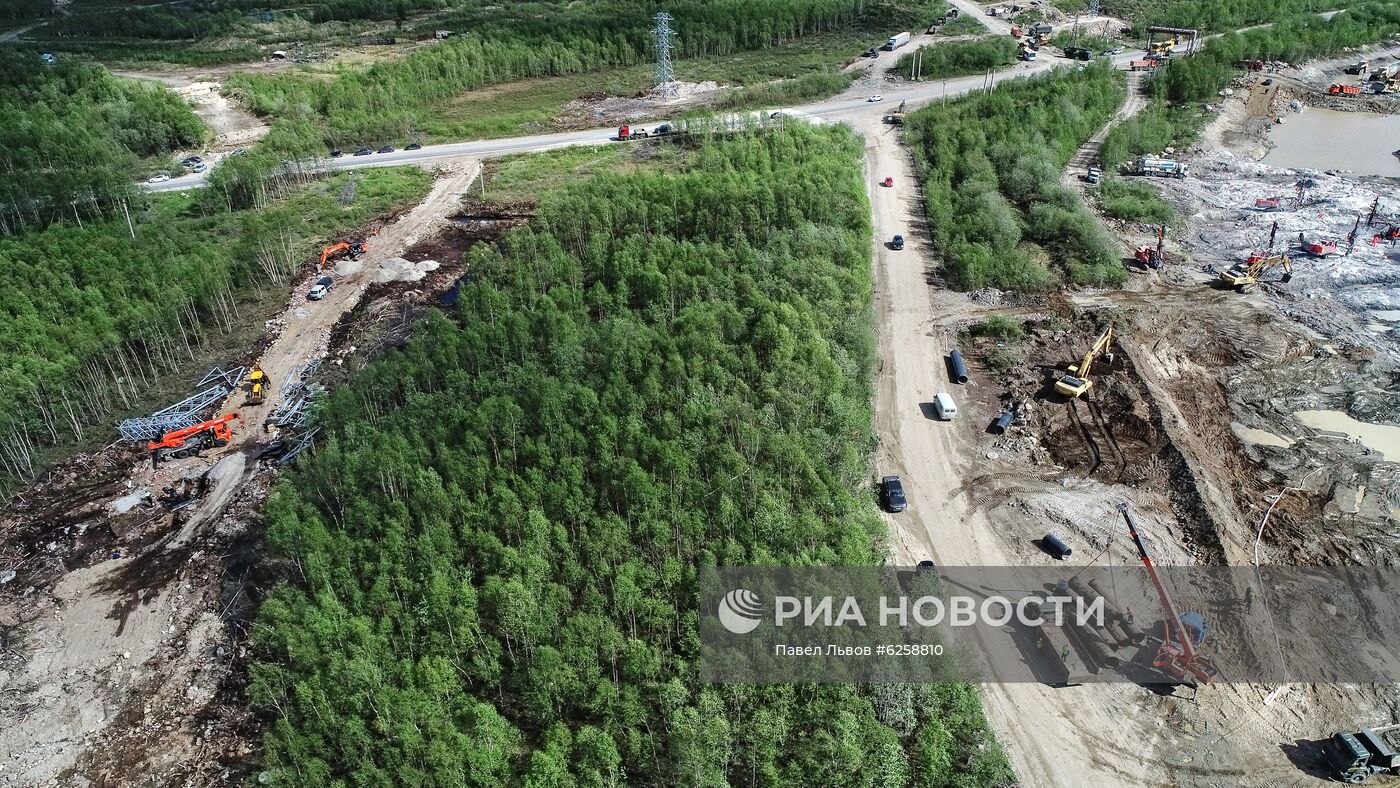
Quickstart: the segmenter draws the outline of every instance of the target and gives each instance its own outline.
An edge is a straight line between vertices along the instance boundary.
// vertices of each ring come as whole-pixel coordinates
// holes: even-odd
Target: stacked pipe
[[[1131,621],[1118,609],[1109,596],[1101,587],[1098,579],[1092,579],[1087,582],[1089,587],[1100,598],[1104,600],[1105,610],[1108,616],[1120,629],[1131,644],[1140,644],[1145,638],[1145,633]]]

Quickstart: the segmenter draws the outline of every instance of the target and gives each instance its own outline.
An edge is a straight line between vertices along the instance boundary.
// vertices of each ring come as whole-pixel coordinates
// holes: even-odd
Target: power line
[[[668,97],[675,97],[678,92],[671,58],[675,32],[671,27],[672,18],[666,11],[655,14],[654,21],[655,25],[651,32],[655,36],[656,62],[654,71],[655,89],[658,94]]]

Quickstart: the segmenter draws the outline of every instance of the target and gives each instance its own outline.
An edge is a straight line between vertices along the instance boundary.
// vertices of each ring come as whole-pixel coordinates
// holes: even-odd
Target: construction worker
[[[1245,598],[1247,612],[1251,612],[1255,597],[1255,592],[1252,585],[1247,587]]]
[[[1044,637],[1040,637],[1037,642],[1036,647],[1038,651],[1044,650],[1045,646],[1045,641]]]
[[[1061,653],[1061,659],[1063,662],[1067,662],[1070,650],[1069,645],[1067,644],[1062,646]]]
[[[1134,625],[1135,619],[1130,607],[1127,607],[1125,613],[1125,617],[1126,623],[1130,626]]]

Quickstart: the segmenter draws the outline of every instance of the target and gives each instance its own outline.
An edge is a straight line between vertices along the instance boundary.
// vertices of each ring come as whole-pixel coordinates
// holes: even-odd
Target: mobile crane
[[[1236,263],[1228,269],[1220,273],[1219,281],[1227,286],[1237,288],[1242,292],[1258,283],[1260,277],[1266,269],[1275,266],[1281,266],[1284,272],[1280,281],[1287,284],[1292,278],[1292,266],[1291,259],[1284,255],[1267,255],[1255,253],[1245,261]]]
[[[1109,326],[1100,336],[1093,346],[1082,358],[1079,363],[1068,367],[1068,372],[1057,381],[1054,388],[1056,392],[1066,397],[1079,398],[1094,385],[1090,377],[1093,365],[1099,357],[1104,357],[1105,363],[1112,364],[1113,354],[1108,350],[1113,340],[1113,329]]]
[[[320,268],[324,269],[328,261],[347,255],[353,260],[366,252],[367,248],[363,242],[339,242],[323,249],[320,260]]]
[[[150,441],[148,446],[155,464],[167,459],[179,459],[191,456],[198,456],[201,450],[209,446],[216,447],[226,446],[232,438],[229,422],[240,418],[238,413],[230,413],[219,417],[183,428],[165,433],[159,441]]]
[[[1164,617],[1162,642],[1152,660],[1152,666],[1174,681],[1191,685],[1212,683],[1218,675],[1218,670],[1213,663],[1194,649],[1204,638],[1205,621],[1197,614],[1179,615],[1169,593],[1159,577],[1146,546],[1139,532],[1127,502],[1121,502],[1118,508],[1127,524],[1130,535],[1158,595]]]

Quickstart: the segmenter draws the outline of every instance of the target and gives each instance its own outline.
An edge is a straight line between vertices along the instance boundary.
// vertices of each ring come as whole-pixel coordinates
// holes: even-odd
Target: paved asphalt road
[[[791,116],[812,122],[846,122],[854,125],[861,119],[891,111],[901,101],[907,102],[907,109],[912,110],[943,99],[961,96],[989,85],[1075,63],[1042,50],[1042,60],[1024,62],[991,74],[922,82],[885,82],[880,88],[885,100],[880,103],[868,103],[865,91],[869,86],[856,85],[837,97],[793,108],[776,108]],[[325,170],[351,169],[429,163],[436,160],[460,157],[487,158],[573,146],[606,144],[614,140],[615,127],[588,130],[424,146],[418,150],[359,156],[348,155],[319,162],[318,167]],[[162,183],[145,185],[146,189],[155,193],[203,187],[208,172],[177,177]],[[1001,21],[985,16],[977,6],[964,0],[951,0],[966,14],[976,14],[995,30]],[[1115,67],[1125,67],[1129,61],[1142,57],[1137,51],[1123,53],[1112,58]],[[668,119],[658,119],[631,125],[649,128]]]

